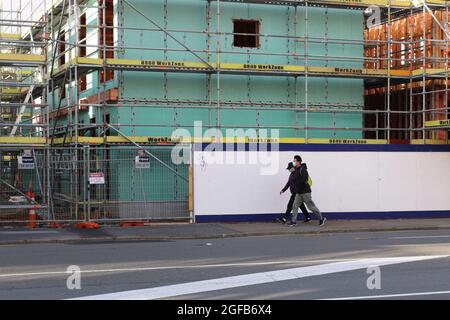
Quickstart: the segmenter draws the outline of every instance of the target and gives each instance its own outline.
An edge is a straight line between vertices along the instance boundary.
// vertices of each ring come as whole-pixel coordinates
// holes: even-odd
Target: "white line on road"
[[[382,295],[368,296],[350,297],[338,298],[322,299],[318,299],[321,300],[352,300],[369,299],[390,298],[399,297],[418,296],[433,295],[446,294],[450,294],[450,291],[437,291],[433,292],[429,292],[411,293],[398,294]]]
[[[151,267],[127,268],[105,269],[95,269],[87,270],[81,269],[80,273],[101,273],[124,272],[134,272],[143,271],[162,270],[171,269],[206,268],[229,267],[237,267],[258,266],[271,265],[294,264],[306,264],[323,263],[343,261],[352,261],[355,259],[329,259],[325,260],[300,260],[276,261],[260,262],[238,263],[219,264],[197,265],[187,265]],[[63,271],[44,271],[21,273],[0,274],[0,278],[15,277],[38,276],[68,274],[65,270]]]
[[[448,256],[413,256],[411,257],[399,257],[379,258],[363,259],[319,265],[264,272],[205,280],[151,288],[88,296],[77,298],[74,300],[142,300],[159,299],[213,291],[275,282],[298,279],[308,277],[367,268],[371,266],[379,266],[434,259],[443,258]]]
[[[435,238],[450,238],[450,235],[441,235],[437,236],[417,236],[399,237],[392,237],[388,239],[418,239]]]
[[[60,232],[56,231],[0,231],[0,234],[5,235],[10,235],[27,234],[56,234]]]

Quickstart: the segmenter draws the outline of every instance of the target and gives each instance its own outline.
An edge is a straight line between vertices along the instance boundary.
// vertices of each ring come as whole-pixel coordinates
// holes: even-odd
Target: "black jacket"
[[[297,167],[294,173],[294,175],[292,183],[294,184],[294,188],[293,188],[295,193],[303,194],[306,193],[311,193],[311,189],[308,183],[308,174],[307,167],[305,163],[303,163],[298,167]]]
[[[295,172],[297,171],[294,171],[290,173],[288,181],[282,190],[282,192],[285,192],[289,187],[291,194],[293,194],[295,193],[295,182],[294,184]]]

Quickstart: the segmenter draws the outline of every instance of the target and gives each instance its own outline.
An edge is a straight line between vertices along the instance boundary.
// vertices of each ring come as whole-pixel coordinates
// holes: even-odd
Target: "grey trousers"
[[[303,203],[307,206],[307,208],[315,214],[321,220],[322,220],[322,216],[320,211],[315,204],[312,199],[311,193],[306,193],[302,194],[296,194],[296,195],[293,206],[292,217],[292,223],[296,223],[297,219],[299,206]]]

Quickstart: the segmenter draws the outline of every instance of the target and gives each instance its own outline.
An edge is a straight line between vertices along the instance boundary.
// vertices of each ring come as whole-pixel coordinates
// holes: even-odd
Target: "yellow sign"
[[[329,139],[308,139],[308,143],[329,144],[356,144],[360,145],[379,144],[387,144],[387,140],[367,139],[345,139],[331,138]]]
[[[362,69],[350,68],[335,68],[335,72],[337,73],[348,74],[363,74],[363,70]]]
[[[185,62],[171,61],[167,61],[149,60],[141,60],[141,65],[144,66],[166,67],[186,67],[185,64]]]
[[[448,120],[439,120],[429,121],[425,122],[425,127],[429,127],[446,126],[450,126],[450,119],[446,119]]]
[[[284,66],[282,65],[275,65],[257,64],[244,64],[243,67],[243,69],[247,69],[265,71],[263,70],[272,71],[282,71],[284,70]]]

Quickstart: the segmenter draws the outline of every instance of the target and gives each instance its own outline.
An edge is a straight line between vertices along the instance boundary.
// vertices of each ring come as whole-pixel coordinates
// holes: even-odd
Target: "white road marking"
[[[274,282],[298,279],[308,277],[360,269],[367,268],[371,266],[380,266],[448,257],[449,256],[413,256],[407,257],[372,258],[326,264],[265,272],[263,272],[199,281],[178,284],[144,289],[126,291],[106,294],[94,295],[77,298],[74,300],[145,300],[166,298],[233,288],[270,283]]]
[[[441,235],[437,236],[417,236],[399,237],[392,237],[388,239],[418,239],[435,238],[450,238],[450,235]]]
[[[397,294],[383,295],[367,296],[351,297],[339,298],[323,299],[319,299],[322,300],[349,300],[370,299],[386,298],[401,297],[416,296],[433,295],[446,294],[450,294],[450,291],[437,291],[433,292],[429,292],[411,293]]]
[[[27,234],[53,234],[60,233],[57,231],[0,231],[0,234],[5,235],[10,235]]]
[[[85,270],[81,269],[80,273],[102,273],[125,272],[150,271],[155,270],[178,269],[187,269],[206,268],[229,267],[235,267],[258,266],[271,265],[294,264],[303,264],[322,263],[344,261],[352,261],[355,259],[328,259],[324,260],[298,260],[276,261],[260,262],[238,263],[219,264],[197,265],[173,266],[148,267],[130,268],[102,269],[97,269]],[[21,273],[0,274],[0,278],[15,277],[38,276],[66,274],[68,273],[64,270],[65,271],[44,271]]]

